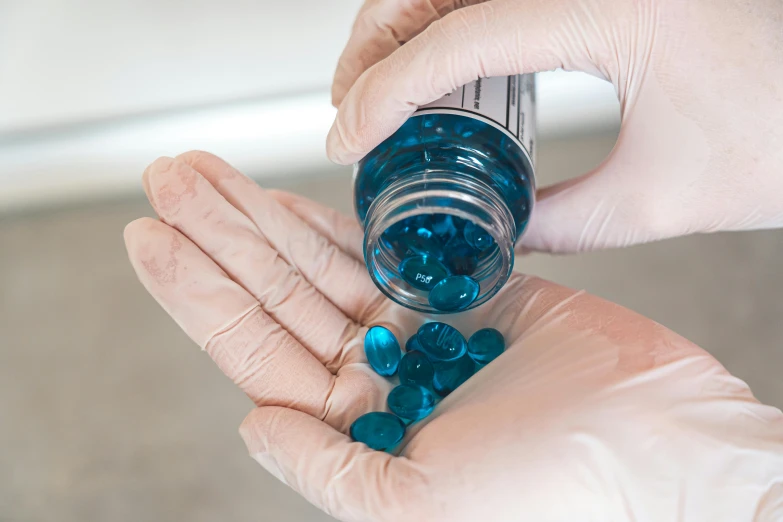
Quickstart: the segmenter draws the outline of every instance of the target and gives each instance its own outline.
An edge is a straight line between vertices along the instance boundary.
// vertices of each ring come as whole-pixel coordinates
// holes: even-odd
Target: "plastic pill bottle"
[[[408,308],[429,313],[451,313],[473,308],[487,301],[503,287],[512,272],[514,261],[514,245],[525,229],[534,202],[535,112],[535,78],[533,74],[479,79],[432,103],[419,108],[403,126],[356,164],[354,172],[354,193],[356,213],[365,230],[364,245],[365,263],[374,282],[386,296]]]

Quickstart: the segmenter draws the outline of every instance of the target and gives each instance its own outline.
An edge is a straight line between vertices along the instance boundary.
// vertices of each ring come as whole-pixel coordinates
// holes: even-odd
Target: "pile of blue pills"
[[[476,272],[484,260],[492,257],[497,252],[498,248],[492,235],[471,221],[449,214],[438,213],[409,217],[398,222],[385,230],[380,239],[401,261],[398,268],[399,276],[416,291],[425,292],[431,307],[443,312],[455,312],[468,308],[479,296],[480,284]]]
[[[363,443],[375,450],[390,450],[402,440],[407,426],[428,416],[434,409],[440,399],[445,397],[466,381],[477,371],[501,354],[505,348],[504,338],[496,329],[488,328],[477,331],[467,340],[455,327],[439,322],[425,323],[406,343],[404,356],[397,338],[386,327],[372,326],[365,336],[364,346],[368,362],[375,372],[386,377],[399,376],[399,384],[388,394],[387,403],[390,412],[372,412],[361,416],[350,426],[350,434],[353,440]]]

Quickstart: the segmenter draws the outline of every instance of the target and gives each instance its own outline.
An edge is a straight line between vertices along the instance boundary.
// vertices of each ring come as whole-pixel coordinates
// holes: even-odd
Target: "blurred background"
[[[335,112],[328,102],[331,75],[361,1],[321,2],[118,0],[0,0],[0,521],[201,520],[329,521],[250,460],[235,430],[252,405],[177,328],[137,282],[125,255],[121,232],[128,221],[152,213],[141,192],[140,173],[156,157],[198,148],[217,153],[266,186],[294,191],[351,213],[350,169],[331,166],[324,156],[324,138]],[[783,407],[782,351],[783,277],[779,271],[783,232],[768,231],[691,237],[616,251],[568,257],[532,256],[518,259],[518,269],[601,295],[655,319],[711,351],[729,370],[749,383],[760,401]],[[556,72],[539,75],[539,185],[578,175],[600,163],[615,143],[620,111],[610,84],[582,74]]]

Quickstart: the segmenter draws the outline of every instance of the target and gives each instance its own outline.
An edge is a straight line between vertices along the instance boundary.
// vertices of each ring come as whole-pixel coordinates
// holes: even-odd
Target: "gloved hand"
[[[340,108],[327,140],[327,152],[335,162],[347,164],[358,160],[397,129],[418,108],[477,78],[550,70],[561,68],[586,72],[613,82],[621,104],[622,128],[616,147],[602,165],[578,178],[540,190],[528,229],[520,241],[524,248],[557,252],[569,252],[623,246],[691,233],[783,227],[783,3],[778,0],[747,1],[725,0],[498,0],[429,0],[425,1],[367,0],[355,23],[352,34],[337,67],[332,90],[333,103]]]
[[[194,151],[175,159],[160,158],[144,174],[146,192],[161,221],[145,218],[131,223],[124,232],[130,259],[142,283],[184,330],[257,405],[240,428],[250,452],[261,465],[328,513],[347,521],[675,521],[779,521],[783,519],[783,413],[758,403],[744,383],[733,377],[709,354],[654,322],[591,295],[516,273],[492,301],[470,312],[445,318],[466,334],[487,326],[497,327],[507,339],[507,351],[442,401],[431,416],[411,428],[396,456],[371,450],[346,436],[350,423],[364,412],[383,409],[390,383],[369,370],[363,350],[363,337],[368,325],[383,324],[404,341],[426,318],[388,301],[372,284],[361,258],[362,232],[354,220],[295,195],[263,190],[218,158]]]

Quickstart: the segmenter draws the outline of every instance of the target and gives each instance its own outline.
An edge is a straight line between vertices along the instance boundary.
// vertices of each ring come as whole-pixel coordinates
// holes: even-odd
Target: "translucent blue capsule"
[[[498,330],[491,328],[486,328],[477,331],[469,338],[467,351],[470,357],[476,362],[482,364],[487,364],[500,355],[505,350],[505,342],[503,336]]]
[[[444,397],[451,393],[471,377],[476,372],[476,366],[473,360],[467,354],[454,361],[442,362],[438,362],[434,364],[435,370],[433,381],[433,387],[438,394]]]
[[[444,254],[444,262],[450,272],[456,275],[472,275],[475,271],[478,265],[478,258],[479,252],[460,237],[458,236],[448,242],[443,250]]]
[[[429,303],[437,310],[448,312],[453,312],[466,309],[474,302],[478,295],[480,287],[478,283],[472,277],[464,276],[451,276],[444,279],[432,288],[429,294]]]
[[[364,346],[366,355],[369,363],[374,370],[379,374],[383,376],[391,376],[395,374],[398,368],[401,358],[401,351],[398,341],[390,331],[384,327],[380,326],[373,326],[368,330],[364,340]]]
[[[438,322],[431,322],[425,324],[420,327],[417,333],[417,338],[423,353],[432,361],[450,361],[455,360],[463,356],[467,350],[467,343],[463,335],[454,328],[444,323]]]
[[[427,291],[431,290],[434,286],[449,275],[448,271],[444,265],[434,257],[426,255],[416,255],[407,257],[400,263],[399,270],[400,274],[404,280],[416,288]]]
[[[388,396],[387,401],[389,408],[393,413],[402,419],[412,422],[418,421],[431,413],[435,406],[435,397],[428,389],[417,385],[402,384],[392,389]]]
[[[486,250],[494,244],[494,238],[486,230],[472,222],[467,222],[463,231],[463,235],[466,242],[475,249],[481,252]]]
[[[403,438],[405,431],[405,426],[402,420],[392,414],[384,412],[372,412],[363,415],[356,420],[350,427],[350,434],[353,440],[364,443],[371,448],[377,450],[387,450],[392,448],[398,444]]]
[[[405,345],[405,351],[408,352],[417,351],[421,351],[422,349],[419,343],[417,338],[417,334],[415,334],[409,338]]]
[[[408,384],[426,387],[431,387],[434,373],[434,369],[432,364],[425,354],[421,351],[416,350],[407,352],[402,358],[399,367],[399,376],[401,384]]]
[[[421,227],[415,230],[412,230],[400,238],[401,242],[408,248],[407,252],[422,255],[434,257],[443,257],[443,243],[439,237],[426,228]]]
[[[433,214],[431,221],[431,228],[433,232],[439,236],[444,243],[456,235],[457,231],[456,227],[454,223],[454,219],[451,215],[445,214]]]

